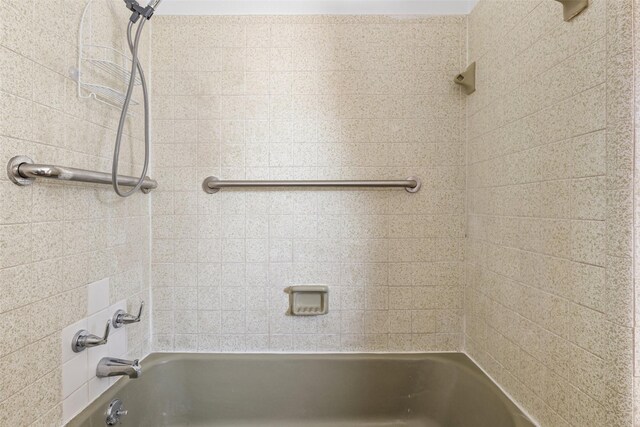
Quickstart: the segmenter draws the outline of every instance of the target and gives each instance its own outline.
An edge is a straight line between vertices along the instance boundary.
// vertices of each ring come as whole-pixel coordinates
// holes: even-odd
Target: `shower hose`
[[[129,21],[127,29],[127,41],[132,57],[132,67],[128,87],[123,104],[118,126],[114,148],[112,168],[112,183],[115,193],[122,197],[128,197],[140,189],[146,176],[148,170],[150,154],[150,121],[148,93],[145,76],[141,65],[138,59],[138,51],[140,39],[146,19],[141,19],[136,31],[134,40],[132,34],[134,22]],[[119,166],[120,149],[124,128],[136,77],[136,71],[140,76],[140,80],[143,93],[145,154],[143,170],[137,183],[130,191],[122,191],[119,186],[117,178]]]

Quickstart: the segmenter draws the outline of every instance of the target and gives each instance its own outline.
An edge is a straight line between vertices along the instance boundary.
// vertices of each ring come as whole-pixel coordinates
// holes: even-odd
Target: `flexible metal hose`
[[[142,185],[148,170],[150,154],[150,120],[148,96],[146,81],[142,67],[138,59],[138,49],[141,35],[146,19],[142,19],[136,30],[135,39],[132,41],[132,36],[133,22],[129,21],[127,29],[127,40],[132,56],[132,68],[128,87],[123,104],[117,131],[113,157],[112,172],[112,183],[115,193],[122,197],[127,197],[138,191]],[[134,87],[137,72],[139,73],[143,94],[144,118],[145,159],[142,173],[137,183],[130,191],[122,192],[119,186],[117,180],[121,142],[126,118]]]

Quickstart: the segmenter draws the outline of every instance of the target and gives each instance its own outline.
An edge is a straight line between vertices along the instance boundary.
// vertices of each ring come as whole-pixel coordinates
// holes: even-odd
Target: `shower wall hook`
[[[459,74],[454,78],[454,82],[462,86],[464,91],[468,95],[472,94],[476,89],[476,63],[474,62],[469,65],[465,71]]]
[[[588,0],[555,0],[563,5],[563,11],[564,21],[569,21],[579,14],[588,7]]]

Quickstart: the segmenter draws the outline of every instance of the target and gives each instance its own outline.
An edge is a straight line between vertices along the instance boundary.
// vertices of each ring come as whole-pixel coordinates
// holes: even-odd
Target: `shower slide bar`
[[[16,156],[11,159],[7,165],[7,173],[10,180],[17,185],[24,186],[32,184],[36,178],[42,178],[59,180],[112,185],[112,175],[108,173],[67,167],[54,165],[40,164],[35,164],[31,158],[24,156]],[[118,175],[118,181],[119,185],[132,187],[136,185],[139,178],[130,176]],[[145,194],[158,187],[157,181],[146,177],[141,187],[141,191]]]
[[[210,194],[216,193],[223,188],[257,188],[280,187],[350,187],[373,188],[403,188],[410,193],[414,193],[418,192],[421,186],[421,182],[419,178],[415,177],[409,177],[405,180],[309,180],[273,181],[267,180],[263,181],[245,180],[221,180],[213,175],[205,179],[202,186],[204,191]]]

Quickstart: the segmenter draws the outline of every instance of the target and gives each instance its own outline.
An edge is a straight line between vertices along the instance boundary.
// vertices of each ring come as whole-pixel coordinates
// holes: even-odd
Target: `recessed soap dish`
[[[308,286],[292,286],[285,289],[289,296],[289,309],[287,314],[297,316],[310,316],[328,314],[328,286],[310,285]]]

